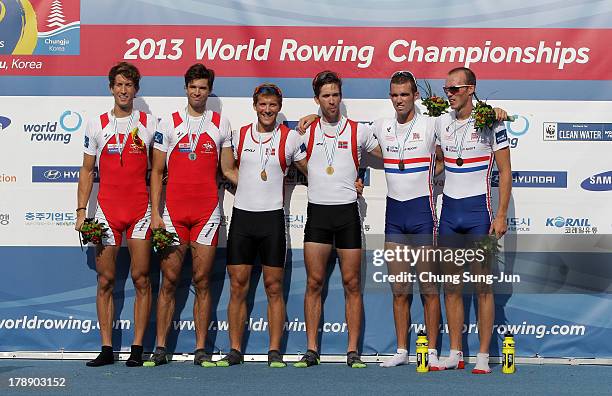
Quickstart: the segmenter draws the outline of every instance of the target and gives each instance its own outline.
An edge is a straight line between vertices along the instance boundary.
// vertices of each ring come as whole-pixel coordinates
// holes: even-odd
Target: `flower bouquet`
[[[487,128],[491,129],[496,121],[496,116],[494,108],[485,101],[478,99],[476,95],[474,95],[477,101],[477,102],[472,111],[472,115],[471,115],[474,120],[474,126],[478,131],[482,131],[483,129]]]
[[[178,236],[176,233],[170,232],[163,228],[152,229],[152,245],[155,252],[162,252],[170,246],[172,246],[176,242],[178,242]]]
[[[432,90],[431,86],[428,81],[425,81],[425,85],[424,89],[426,96],[422,99],[422,103],[428,111],[424,114],[433,117],[438,117],[443,114],[448,112],[448,109],[450,105],[448,101],[442,97],[435,95]]]
[[[80,230],[81,238],[83,244],[86,244],[90,242],[97,245],[102,243],[102,238],[107,236],[108,229],[105,223],[100,223],[97,219],[93,218],[86,218]]]

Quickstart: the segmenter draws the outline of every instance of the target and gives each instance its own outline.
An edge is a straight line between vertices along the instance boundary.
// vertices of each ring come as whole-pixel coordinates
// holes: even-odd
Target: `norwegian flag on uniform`
[[[338,148],[341,149],[347,149],[348,147],[348,142],[346,141],[338,141]]]

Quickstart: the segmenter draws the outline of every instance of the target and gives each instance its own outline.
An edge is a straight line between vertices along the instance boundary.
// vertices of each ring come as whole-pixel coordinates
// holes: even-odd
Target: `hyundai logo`
[[[61,176],[61,174],[59,170],[55,170],[51,169],[53,170],[48,170],[44,172],[44,177],[49,180],[56,180],[60,178]]]

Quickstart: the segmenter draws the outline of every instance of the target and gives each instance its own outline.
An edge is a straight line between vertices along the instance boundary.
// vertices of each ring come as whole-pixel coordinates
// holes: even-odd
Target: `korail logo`
[[[72,135],[75,132],[83,125],[83,117],[77,111],[65,110],[59,117],[58,121],[48,121],[41,123],[36,123],[24,124],[24,132],[30,136],[30,141],[43,143],[48,142],[59,142],[65,144],[70,143]]]
[[[612,191],[612,171],[608,171],[602,173],[596,174],[584,180],[580,185],[582,189],[589,191]]]
[[[546,226],[549,227],[563,228],[564,227],[591,227],[589,218],[568,218],[560,216],[556,216],[558,217],[553,217],[547,218],[546,222]]]

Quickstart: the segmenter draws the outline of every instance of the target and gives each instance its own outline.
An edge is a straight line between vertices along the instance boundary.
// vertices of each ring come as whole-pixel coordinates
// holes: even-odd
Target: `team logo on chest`
[[[208,154],[213,153],[214,149],[214,145],[211,142],[207,141],[202,144],[203,153],[206,154]]]

